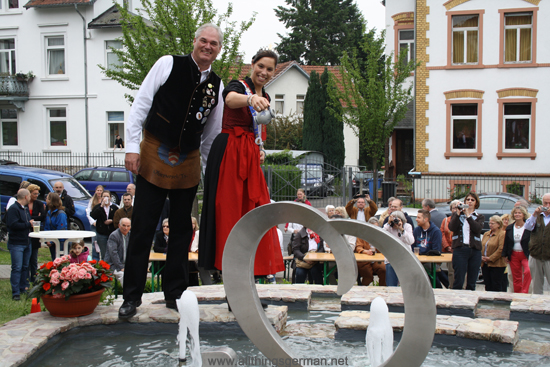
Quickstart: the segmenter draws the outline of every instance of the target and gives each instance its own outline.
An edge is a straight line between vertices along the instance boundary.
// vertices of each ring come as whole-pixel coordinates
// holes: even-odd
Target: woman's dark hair
[[[275,60],[275,65],[277,65],[278,61],[278,56],[274,51],[266,49],[261,49],[252,57],[252,61],[253,65],[255,63],[262,58],[267,57],[271,58]]]
[[[465,200],[470,196],[474,198],[476,200],[475,209],[478,209],[480,205],[480,201],[479,197],[474,191],[470,192],[465,196]]]

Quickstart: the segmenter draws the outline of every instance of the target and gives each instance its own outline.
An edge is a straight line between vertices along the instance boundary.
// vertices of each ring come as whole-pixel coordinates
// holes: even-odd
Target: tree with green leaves
[[[404,52],[400,55],[398,61],[394,63],[394,54],[385,55],[384,31],[378,38],[374,29],[367,32],[360,45],[360,50],[366,58],[357,58],[357,51],[349,55],[346,51],[342,58],[342,70],[340,79],[331,78],[331,86],[329,90],[331,95],[331,112],[338,116],[337,107],[341,107],[343,102],[344,122],[353,127],[358,131],[360,145],[368,150],[372,159],[374,178],[378,175],[378,161],[384,153],[384,147],[396,124],[404,118],[408,104],[413,98],[412,93],[413,83],[406,80],[415,69],[417,65],[414,60],[404,62]],[[377,180],[374,180],[374,190],[373,197],[376,198],[377,186]]]
[[[330,97],[328,93],[328,90],[330,86],[330,76],[326,67],[321,77],[322,91],[324,95],[325,103],[322,109],[322,124],[323,144],[322,151],[327,159],[328,162],[337,167],[341,167],[344,166],[345,159],[344,126],[341,108],[337,108],[335,109],[341,113],[331,113],[330,109],[327,107],[327,103],[330,103]]]
[[[322,152],[324,143],[323,142],[323,120],[324,110],[326,106],[326,101],[325,97],[319,76],[316,71],[311,71],[307,92],[305,98],[303,112],[304,117],[303,130],[303,149]]]
[[[276,47],[281,62],[296,60],[307,65],[338,65],[344,50],[350,52],[360,41],[365,29],[365,21],[354,0],[284,0],[289,7],[278,6],[275,10],[276,15],[290,32],[285,36],[278,34],[282,41]]]
[[[118,57],[123,65],[108,69],[99,64],[105,75],[115,80],[125,87],[131,90],[137,90],[153,65],[161,56],[171,54],[178,55],[191,53],[193,49],[193,41],[196,29],[206,23],[214,23],[221,27],[224,34],[222,49],[217,59],[212,66],[217,75],[226,83],[240,74],[242,63],[238,52],[241,35],[254,23],[255,13],[249,20],[238,25],[236,21],[229,20],[234,8],[230,2],[225,13],[218,15],[211,0],[142,0],[143,10],[138,10],[138,15],[131,14],[126,7],[119,5],[122,29],[122,49],[111,49]],[[124,95],[132,103],[134,98],[129,94]]]
[[[265,144],[265,149],[282,150],[302,150],[302,141],[303,137],[302,133],[303,123],[303,118],[295,114],[282,116],[277,116],[271,123],[267,125],[267,136]]]

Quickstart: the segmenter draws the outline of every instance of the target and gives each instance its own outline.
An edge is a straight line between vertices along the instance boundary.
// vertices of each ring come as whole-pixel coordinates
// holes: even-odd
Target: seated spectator
[[[85,244],[83,240],[79,241],[81,242],[73,242],[70,249],[70,263],[75,263],[79,264],[88,261],[89,251]]]
[[[335,214],[338,214],[343,217],[341,218],[348,219],[349,217],[345,208],[346,207],[340,206],[335,208]]]
[[[379,225],[380,227],[383,226],[384,222],[385,219],[389,216],[391,212],[390,210],[391,204],[395,198],[396,197],[390,197],[387,202],[388,204],[388,209],[385,210],[380,216],[379,221]]]
[[[113,273],[119,282],[123,285],[124,271],[127,249],[131,227],[131,220],[128,218],[122,218],[119,224],[119,228],[110,234],[107,243],[107,253],[104,261],[111,265]]]
[[[322,266],[319,262],[305,261],[304,260],[305,255],[309,252],[324,252],[323,241],[318,235],[309,229],[303,227],[299,232],[294,235],[292,246],[294,257],[296,264],[296,283],[304,283],[308,275],[311,275],[314,284],[323,284]]]
[[[307,199],[307,197],[303,188],[299,188],[297,191],[297,196],[294,202],[303,203],[311,206],[311,202]],[[285,232],[287,232],[289,224],[290,223],[286,223],[285,228]]]
[[[407,249],[412,252],[411,246],[414,242],[414,238],[412,226],[406,222],[405,215],[400,211],[393,211],[387,219],[387,223],[382,228],[406,245]],[[388,260],[385,260],[386,268],[386,286],[397,286],[399,282],[397,275]],[[392,206],[396,201],[401,200],[397,199],[392,202]]]
[[[384,264],[380,261],[381,262],[358,262],[358,271],[361,278],[361,284],[364,286],[368,286],[373,280],[375,275],[377,275],[379,279],[379,286],[386,286],[386,268]],[[366,241],[362,239],[357,239],[355,248],[355,252],[360,254],[373,255],[377,252],[380,252],[373,246],[372,246]],[[378,221],[375,217],[370,218],[368,223],[375,226],[378,226]]]
[[[406,223],[410,224],[411,228],[414,228],[414,224],[411,217],[405,212],[402,211],[403,207],[403,202],[399,199],[395,198],[391,203],[388,210],[389,210],[390,214],[395,211],[400,211],[404,215]],[[381,225],[385,225],[388,221],[389,216],[383,220],[383,224]]]
[[[330,219],[335,213],[335,207],[332,205],[327,205],[325,209],[326,214]]]
[[[132,202],[132,198],[131,194],[127,193],[124,193],[122,198],[123,202],[123,204],[121,208],[115,211],[113,222],[115,228],[118,228],[119,223],[122,218],[132,218],[133,209]]]
[[[429,211],[422,209],[418,211],[416,220],[418,225],[413,232],[415,242],[412,247],[414,248],[419,247],[419,255],[426,255],[430,251],[435,250],[441,252],[442,248],[442,235],[440,230],[431,220],[431,215]]]

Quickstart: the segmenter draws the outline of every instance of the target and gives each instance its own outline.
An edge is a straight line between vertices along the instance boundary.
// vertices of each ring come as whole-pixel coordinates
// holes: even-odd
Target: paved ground
[[[11,265],[0,265],[0,279],[10,279]]]

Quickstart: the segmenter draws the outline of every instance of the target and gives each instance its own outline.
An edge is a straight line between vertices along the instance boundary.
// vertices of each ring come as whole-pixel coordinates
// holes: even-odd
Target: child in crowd
[[[88,260],[89,252],[88,248],[84,246],[86,245],[82,239],[80,242],[73,242],[70,251],[70,263],[80,263],[84,262]]]

